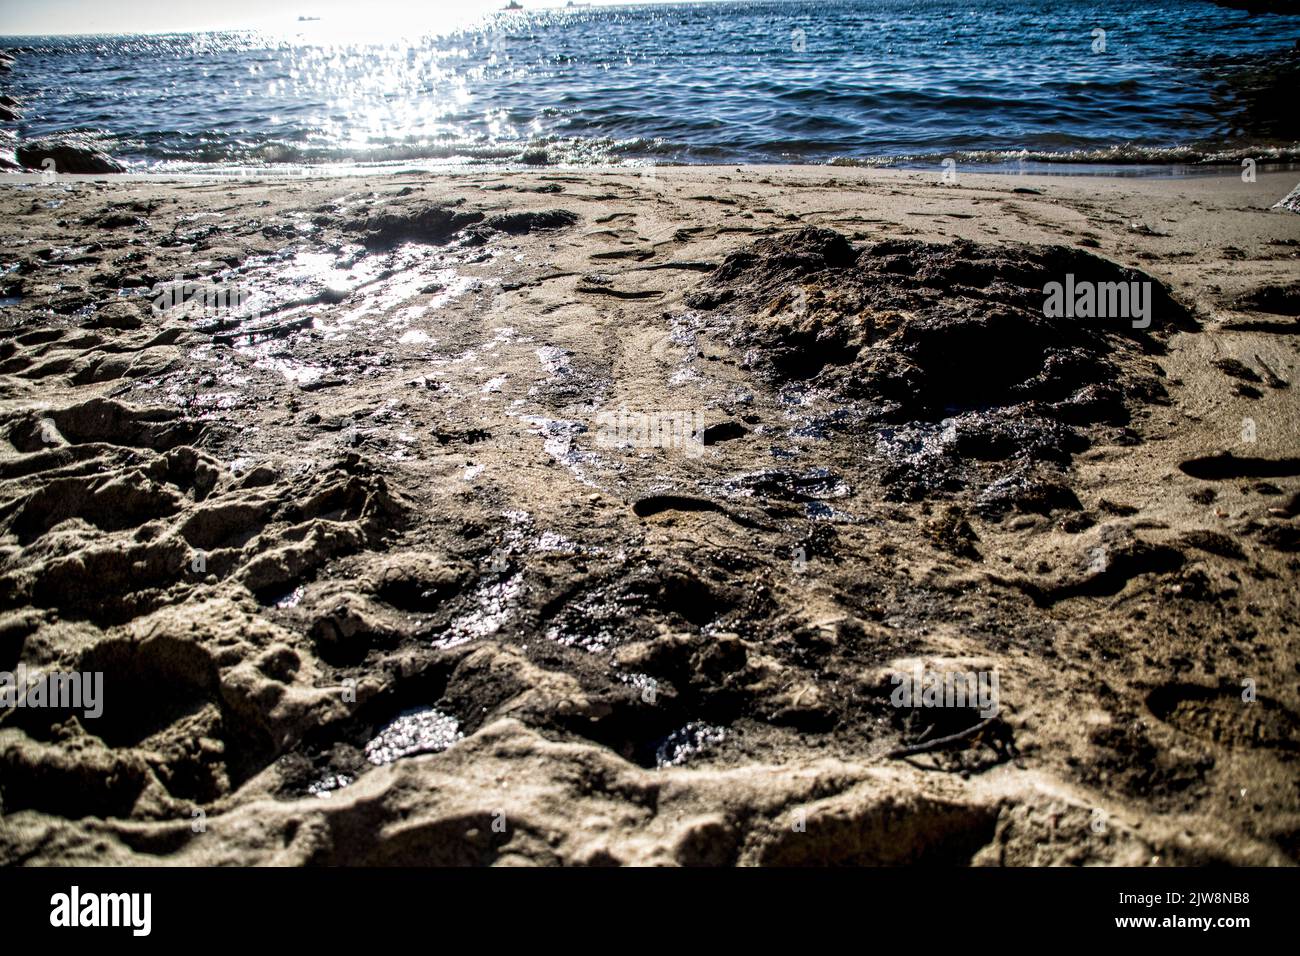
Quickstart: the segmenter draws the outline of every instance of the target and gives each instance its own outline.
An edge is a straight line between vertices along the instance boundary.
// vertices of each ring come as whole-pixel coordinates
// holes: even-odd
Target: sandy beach
[[[1004,176],[823,166],[658,166],[227,180],[61,177],[0,183],[0,671],[102,673],[102,709],[13,707],[0,712],[0,862],[7,864],[1288,864],[1300,854],[1297,550],[1300,545],[1300,215],[1273,206],[1296,185],[1294,172],[1154,178]],[[1146,289],[1147,316],[1046,317],[1043,290],[1066,279]],[[901,678],[937,673],[996,675],[995,699],[957,708],[896,703]]]

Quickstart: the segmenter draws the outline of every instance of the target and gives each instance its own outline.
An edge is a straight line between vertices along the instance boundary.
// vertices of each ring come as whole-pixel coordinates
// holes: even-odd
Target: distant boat
[[[307,16],[299,15],[297,21],[302,22],[319,21],[321,18],[318,16]]]
[[[524,9],[522,5],[517,2],[517,0],[511,0],[511,2],[503,8],[503,10],[510,11],[520,10]]]

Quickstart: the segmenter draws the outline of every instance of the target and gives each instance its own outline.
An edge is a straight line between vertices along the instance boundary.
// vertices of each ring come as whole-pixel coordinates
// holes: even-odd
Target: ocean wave
[[[858,157],[834,157],[827,165],[873,167],[938,165],[948,158],[958,163],[982,166],[1005,166],[1023,163],[1113,166],[1152,165],[1167,166],[1240,166],[1243,160],[1250,159],[1261,165],[1300,165],[1300,143],[1284,147],[1269,145],[1214,148],[1184,146],[1148,147],[1125,144],[1106,147],[1052,151],[1019,149],[983,150],[961,150],[920,154]]]

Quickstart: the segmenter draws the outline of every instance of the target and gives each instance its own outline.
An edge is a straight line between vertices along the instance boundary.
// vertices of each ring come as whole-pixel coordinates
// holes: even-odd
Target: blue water
[[[230,33],[78,38],[7,38],[0,47],[26,47],[0,85],[23,103],[23,116],[7,128],[26,138],[77,130],[92,133],[107,152],[140,168],[191,169],[197,164],[431,162],[901,162],[951,154],[965,161],[999,162],[1015,156],[1086,162],[1197,162],[1246,155],[1300,158],[1300,109],[1296,109],[1300,16],[1250,14],[1201,0],[960,0],[843,0],[836,2],[731,3],[562,9],[498,15],[433,35],[339,42],[326,24],[306,23],[284,35]],[[1094,52],[1096,28],[1105,29],[1105,50]]]

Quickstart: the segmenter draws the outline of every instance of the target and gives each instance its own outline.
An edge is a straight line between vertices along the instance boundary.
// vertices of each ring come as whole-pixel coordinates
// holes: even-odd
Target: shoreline
[[[0,184],[47,183],[58,181],[156,182],[206,180],[219,181],[328,179],[402,175],[452,175],[510,173],[550,174],[569,172],[645,174],[648,170],[691,169],[715,170],[726,169],[778,170],[791,169],[860,170],[870,172],[915,174],[933,170],[941,177],[945,168],[941,162],[892,165],[871,162],[747,163],[705,163],[637,161],[615,163],[537,165],[524,163],[434,163],[423,165],[394,161],[376,165],[340,163],[310,165],[274,164],[261,166],[232,163],[219,168],[188,171],[158,171],[84,174],[0,171]],[[1033,176],[1047,178],[1156,179],[1185,179],[1242,175],[1241,159],[1235,157],[1219,163],[1131,163],[1028,162],[1023,169],[1009,162],[956,164],[969,175],[1008,176]],[[1256,173],[1287,173],[1300,171],[1300,159],[1258,163]]]

